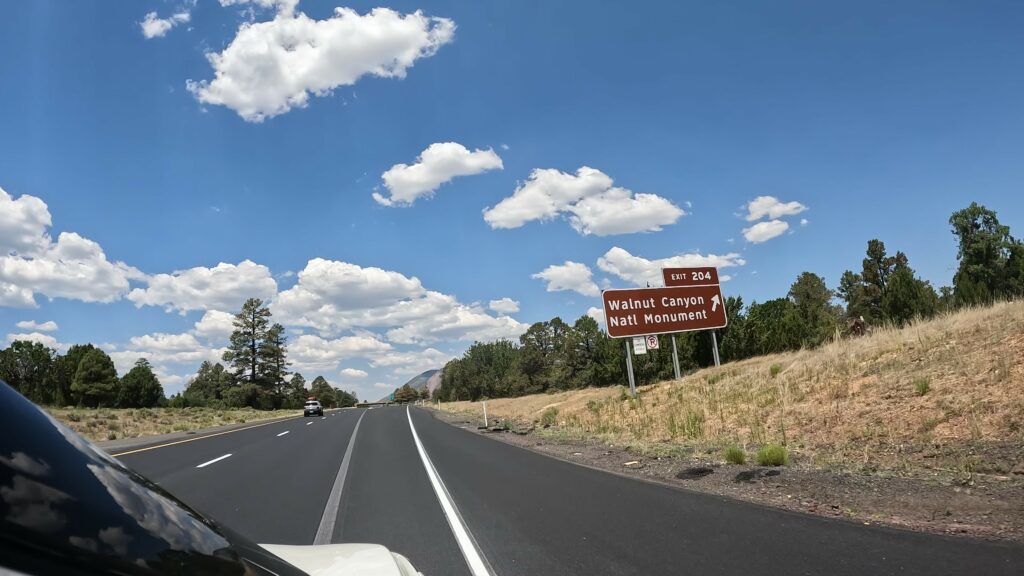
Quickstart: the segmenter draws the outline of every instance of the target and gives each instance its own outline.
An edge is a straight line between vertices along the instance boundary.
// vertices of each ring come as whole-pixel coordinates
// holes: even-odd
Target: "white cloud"
[[[221,263],[212,268],[198,267],[166,274],[159,274],[148,277],[146,289],[136,288],[127,297],[139,307],[145,305],[164,306],[167,311],[177,310],[183,313],[192,310],[237,310],[249,296],[268,300],[277,292],[277,285],[267,267],[245,260],[237,265]]]
[[[139,358],[145,358],[151,363],[167,394],[180,391],[189,377],[177,375],[181,369],[192,373],[203,361],[220,362],[225,349],[201,345],[192,333],[162,333],[158,332],[130,338],[123,350],[110,351],[108,346],[104,346],[114,363],[119,374],[123,374],[130,370]]]
[[[605,322],[605,314],[603,308],[591,307],[586,311],[586,315],[592,318],[597,321],[600,326],[604,326]]]
[[[33,320],[26,320],[24,321],[20,321],[16,323],[16,327],[26,330],[36,330],[46,332],[59,330],[59,328],[56,322],[52,321],[48,321],[41,323],[39,323]]]
[[[372,385],[376,388],[390,390],[395,389],[393,388],[397,387],[392,384],[381,382],[377,382]]]
[[[119,299],[129,290],[129,279],[136,279],[142,276],[139,271],[120,262],[110,263],[98,244],[73,232],[62,232],[55,244],[51,244],[33,257],[24,257],[14,254],[0,256],[0,294],[6,299],[12,299],[26,303],[25,292],[36,292],[51,298],[65,298],[93,302],[109,302]],[[16,287],[13,291],[3,285]]]
[[[150,39],[164,36],[174,27],[180,24],[190,22],[190,12],[184,11],[172,15],[166,18],[159,18],[156,12],[149,12],[139,24],[145,38]]]
[[[746,221],[755,221],[765,217],[772,219],[777,219],[783,216],[790,216],[795,215],[807,210],[807,207],[798,202],[794,201],[786,203],[780,202],[777,198],[770,196],[759,196],[748,203],[747,207],[748,213],[746,217]]]
[[[505,297],[498,300],[491,300],[488,305],[489,309],[500,314],[510,314],[518,312],[520,309],[519,302],[510,298]]]
[[[443,367],[453,356],[440,351],[434,348],[424,348],[426,349],[401,352],[393,351],[370,360],[370,365],[375,368],[389,368],[394,375],[401,375],[418,374],[430,369]]]
[[[207,58],[215,73],[214,80],[188,81],[187,88],[201,103],[227,106],[248,121],[257,122],[307,105],[310,95],[324,96],[341,86],[354,85],[364,74],[387,78],[402,78],[418,59],[431,56],[442,46],[452,41],[456,25],[452,20],[426,16],[420,11],[404,15],[388,8],[376,8],[363,15],[349,8],[338,7],[329,19],[315,20],[294,11],[294,2],[278,2],[279,11],[272,21],[243,23],[228,46],[221,53],[208,53]],[[262,6],[271,2],[256,2]]]
[[[584,264],[570,261],[566,261],[563,265],[550,265],[541,272],[532,275],[532,278],[545,280],[547,284],[546,291],[551,292],[570,290],[575,291],[583,295],[595,297],[600,295],[600,290],[597,285],[592,279],[592,270]]]
[[[353,378],[360,379],[365,378],[369,375],[366,371],[358,369],[350,368],[345,368],[340,371],[340,376],[347,378]]]
[[[51,224],[51,216],[45,203],[39,198],[28,195],[22,195],[16,200],[0,187],[0,255],[6,255],[12,252],[28,256],[36,255],[44,251],[51,243],[46,231]]]
[[[33,292],[31,290],[10,284],[0,282],[0,307],[25,308],[36,308]]]
[[[414,165],[396,164],[382,174],[383,183],[390,193],[390,198],[374,191],[373,197],[378,203],[387,206],[410,206],[420,197],[431,196],[436,189],[456,177],[479,174],[489,170],[503,169],[502,159],[492,149],[471,151],[462,145],[454,142],[432,143],[420,155]]]
[[[312,328],[328,337],[346,330],[365,328],[391,328],[387,334],[389,340],[398,343],[427,343],[439,340],[492,340],[497,338],[518,336],[525,329],[524,325],[507,316],[492,317],[479,307],[462,304],[452,296],[425,289],[417,278],[373,267],[363,267],[350,263],[316,258],[309,261],[305,269],[299,273],[297,285],[278,294],[271,307],[275,315],[290,325]]]
[[[805,218],[804,218],[800,220],[800,226],[806,226],[809,224],[809,220]]]
[[[350,359],[356,357],[365,357],[385,353],[390,353],[392,346],[373,335],[346,336],[334,339],[327,339],[314,335],[301,335],[289,341],[289,358],[293,363],[293,369],[298,372],[311,373],[325,373],[338,371],[341,360]]]
[[[663,286],[662,268],[687,267],[715,267],[719,269],[744,265],[747,262],[736,253],[729,253],[721,255],[711,254],[688,253],[660,259],[651,260],[633,255],[621,247],[613,247],[598,259],[597,265],[599,269],[637,286]]]
[[[662,230],[662,226],[673,224],[686,213],[669,200],[653,194],[635,193],[625,188],[613,187],[611,178],[598,170],[584,166],[578,169],[575,175],[552,169],[535,169],[526,182],[517,187],[512,196],[505,198],[492,208],[484,209],[484,219],[493,228],[517,228],[532,220],[546,221],[561,215],[568,218],[569,223],[580,234],[602,236]]]
[[[782,235],[789,227],[789,223],[779,220],[771,220],[760,222],[748,228],[743,229],[743,235],[747,241],[755,244],[764,242]]]
[[[234,329],[233,323],[234,319],[234,315],[230,313],[216,310],[209,310],[204,313],[202,318],[194,324],[194,328],[193,333],[200,337],[212,342],[219,342],[226,341]]]
[[[62,348],[62,345],[58,342],[56,338],[51,335],[45,334],[38,332],[33,332],[29,333],[15,333],[7,334],[7,343],[9,344],[15,341],[26,341],[37,342],[51,348]]]

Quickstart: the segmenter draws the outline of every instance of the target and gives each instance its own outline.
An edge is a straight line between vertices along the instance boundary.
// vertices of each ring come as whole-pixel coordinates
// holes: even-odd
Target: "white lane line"
[[[232,456],[233,455],[229,453],[201,464],[196,466],[196,468],[202,468]]]
[[[357,433],[362,420],[366,412],[364,411],[360,416],[351,434],[349,442],[323,513],[313,544],[317,545],[324,544],[330,544],[334,531],[339,511],[340,501],[347,473],[349,467]]]
[[[285,430],[287,431],[282,432],[276,435],[279,437],[285,435],[289,433],[289,431]]]
[[[325,420],[326,418],[326,416],[322,416],[321,419],[321,420]]]
[[[307,422],[306,424],[307,426],[313,424],[313,422]]]
[[[493,571],[461,516],[450,494],[428,456],[414,426],[408,406],[407,415],[411,432],[418,451],[435,493],[445,514],[454,536],[468,564],[470,571],[474,576],[493,576]]]

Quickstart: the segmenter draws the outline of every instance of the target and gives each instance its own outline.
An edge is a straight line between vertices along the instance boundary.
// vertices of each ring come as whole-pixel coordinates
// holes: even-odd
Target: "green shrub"
[[[540,421],[542,425],[548,426],[555,425],[558,414],[558,409],[553,407],[546,409],[542,414]]]
[[[757,464],[763,466],[779,466],[786,465],[788,461],[788,454],[786,448],[778,444],[768,444],[759,449],[757,456]]]
[[[774,378],[781,372],[782,368],[781,364],[775,363],[770,366],[769,370],[771,378]]]
[[[587,403],[587,409],[594,414],[599,413],[601,405],[598,401],[594,400],[589,400]]]
[[[727,447],[724,451],[724,457],[725,461],[731,464],[745,464],[746,460],[746,453],[741,447],[734,445]]]
[[[923,396],[927,394],[930,390],[930,386],[929,379],[925,377],[920,377],[922,378],[917,378],[914,382],[915,394],[918,396]]]
[[[722,373],[706,376],[706,381],[708,385],[713,385],[719,382],[725,378],[726,374]]]

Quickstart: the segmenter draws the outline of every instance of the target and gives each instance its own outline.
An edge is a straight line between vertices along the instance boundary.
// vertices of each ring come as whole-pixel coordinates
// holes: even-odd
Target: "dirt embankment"
[[[935,531],[1024,540],[1024,303],[1006,303],[986,308],[966,310],[901,329],[883,329],[865,337],[833,343],[819,349],[766,356],[699,371],[680,379],[641,388],[635,400],[622,387],[580,390],[487,401],[488,413],[510,429],[534,428],[530,435],[503,434],[503,438],[572,460],[707,491],[811,512]],[[791,462],[779,475],[767,476],[756,467],[724,464],[723,449],[737,446],[751,461],[759,446],[779,442],[787,447]],[[456,402],[440,406],[457,421],[477,424],[481,417],[480,403]],[[711,469],[706,475],[680,480],[674,476],[690,467]],[[734,481],[740,472],[754,473],[752,482]]]

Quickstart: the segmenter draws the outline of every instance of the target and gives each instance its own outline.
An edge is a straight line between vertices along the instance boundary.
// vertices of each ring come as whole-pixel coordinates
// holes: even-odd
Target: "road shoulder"
[[[493,420],[490,429],[484,429],[465,415],[430,409],[435,418],[457,427],[551,457],[625,476],[648,480],[686,490],[707,493],[807,514],[844,519],[851,522],[880,525],[929,533],[970,536],[988,540],[1024,543],[1024,478],[992,479],[978,476],[966,483],[954,484],[941,480],[849,474],[792,466],[776,468],[725,464],[706,454],[692,457],[640,455],[624,447],[589,439],[567,438],[555,429],[536,429],[527,431]]]

